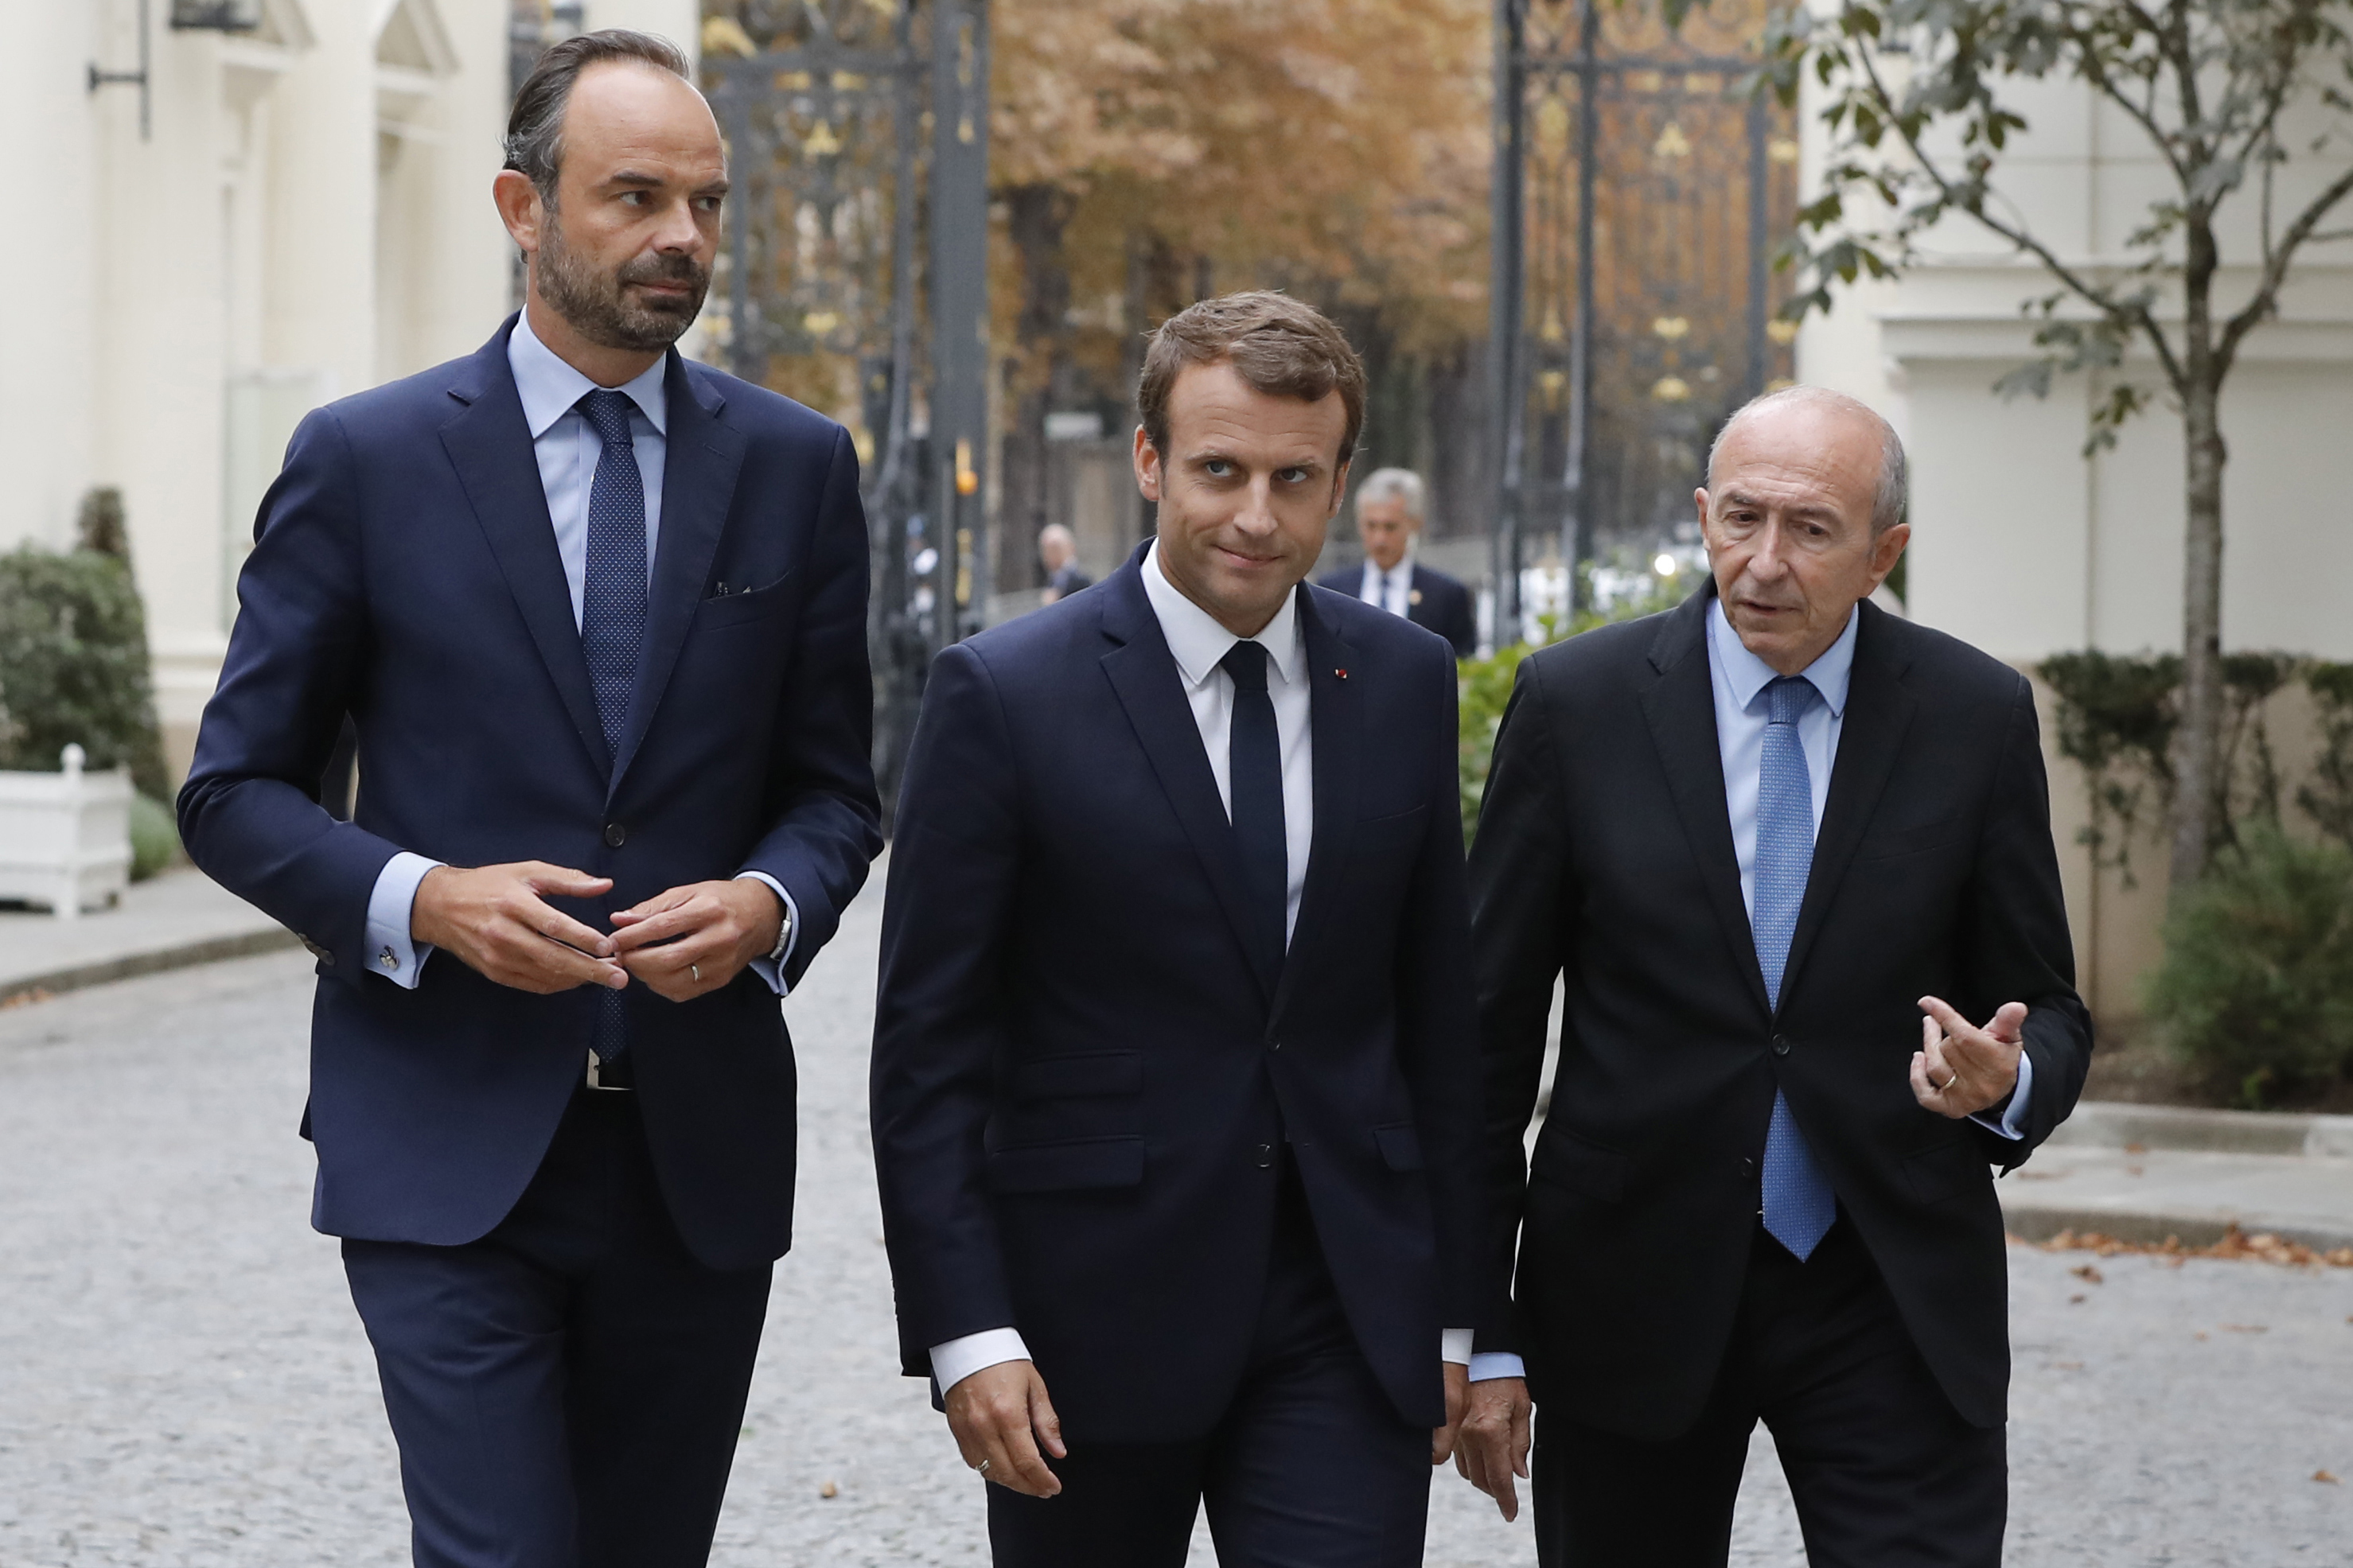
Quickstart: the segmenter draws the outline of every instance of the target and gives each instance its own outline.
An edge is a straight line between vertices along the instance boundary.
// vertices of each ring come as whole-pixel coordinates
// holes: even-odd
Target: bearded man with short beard
[[[212,876],[297,931],[319,961],[311,1104],[303,1125],[319,1155],[313,1223],[341,1238],[353,1297],[377,1354],[421,1563],[435,1568],[643,1568],[707,1560],[776,1259],[788,1247],[794,1173],[794,1067],[777,1002],[829,938],[880,845],[864,637],[868,547],[851,443],[840,426],[784,398],[680,358],[671,346],[702,308],[728,182],[718,131],[677,49],[648,36],[607,30],[555,45],[518,94],[495,200],[529,267],[527,303],[473,356],[320,409],[305,420],[261,509],[233,639],[179,810],[190,853]],[[347,712],[356,723],[361,785],[352,822],[322,810],[318,780]]]

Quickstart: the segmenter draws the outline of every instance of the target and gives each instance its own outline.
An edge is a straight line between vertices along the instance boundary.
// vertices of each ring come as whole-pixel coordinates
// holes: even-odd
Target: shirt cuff
[[[1522,1356],[1512,1352],[1480,1352],[1470,1357],[1468,1372],[1469,1382],[1476,1382],[1509,1378],[1525,1379],[1525,1372]]]
[[[943,1396],[961,1381],[977,1372],[1002,1363],[1031,1359],[1022,1338],[1015,1328],[1004,1327],[977,1332],[933,1346],[930,1354],[934,1379]]]
[[[370,896],[366,920],[367,966],[371,972],[404,989],[416,989],[425,963],[435,951],[431,944],[415,942],[412,936],[413,906],[417,888],[427,872],[444,864],[407,851],[396,854],[381,871]]]
[[[1994,1120],[1989,1111],[1974,1114],[1970,1120],[2007,1139],[2016,1142],[2023,1138],[2022,1124],[2029,1104],[2031,1088],[2032,1065],[2031,1057],[2021,1051],[2019,1062],[2019,1076],[2005,1110],[1998,1121]]]
[[[737,873],[735,879],[754,879],[769,888],[777,897],[783,905],[786,925],[786,942],[781,958],[773,960],[765,955],[752,960],[749,966],[780,998],[789,994],[789,988],[783,976],[797,942],[799,923],[797,906],[791,895],[771,876],[756,869]]]
[[[1441,1361],[1446,1363],[1467,1365],[1472,1359],[1472,1346],[1476,1331],[1469,1329],[1447,1329],[1441,1331]]]

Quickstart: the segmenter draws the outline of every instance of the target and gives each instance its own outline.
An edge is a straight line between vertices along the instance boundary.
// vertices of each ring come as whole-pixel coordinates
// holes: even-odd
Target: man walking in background
[[[1048,575],[1044,603],[1054,603],[1092,585],[1093,581],[1078,563],[1076,542],[1070,529],[1060,524],[1050,524],[1039,532],[1039,542],[1040,559]]]
[[[1398,618],[1303,584],[1338,506],[1363,414],[1364,371],[1335,326],[1284,295],[1251,292],[1198,303],[1161,325],[1145,353],[1134,459],[1143,495],[1158,505],[1157,538],[1090,592],[944,650],[934,667],[906,771],[886,908],[871,1089],[874,1142],[906,1373],[935,1379],[960,1452],[988,1483],[990,1537],[999,1568],[1180,1568],[1203,1500],[1224,1568],[1406,1568],[1421,1561],[1430,1460],[1446,1455],[1480,1302],[1478,1096],[1456,781],[1455,665],[1445,644]]]
[[[1532,1391],[1539,1409],[1533,1485],[1540,1559],[1549,1568],[1722,1565],[1752,1427],[1771,1429],[1815,1568],[1997,1568],[2005,1528],[2007,1319],[2003,1223],[1988,1167],[2016,1167],[2072,1110],[2087,1068],[2091,1026],[2075,992],[2031,689],[2006,665],[1864,604],[1907,542],[1904,451],[1879,416],[1841,395],[1799,386],[1751,403],[1719,435],[1697,502],[1713,581],[1676,610],[1542,649],[1524,662],[1501,731],[1471,864],[1497,1226],[1488,1264],[1500,1287],[1517,1265],[1515,1321],[1482,1340],[1461,1466],[1512,1514]],[[1530,1162],[1523,1142],[1536,1100],[1556,980],[1566,980],[1556,1083]]]
[[[1424,526],[1425,486],[1419,475],[1401,468],[1384,468],[1368,475],[1356,495],[1356,521],[1366,557],[1360,570],[1341,569],[1323,576],[1319,585],[1401,616],[1447,639],[1460,659],[1473,657],[1477,648],[1476,619],[1469,590],[1460,581],[1415,561],[1412,549]]]
[[[670,347],[697,315],[711,275],[727,178],[718,129],[673,47],[612,30],[572,37],[546,52],[515,100],[496,204],[529,263],[527,304],[474,356],[320,409],[304,421],[261,510],[233,639],[180,805],[185,843],[207,873],[300,932],[318,960],[311,1097],[304,1125],[319,1158],[313,1223],[341,1237],[353,1296],[376,1352],[412,1518],[416,1562],[429,1568],[639,1568],[704,1562],[717,1521],[776,1258],[788,1247],[794,1178],[794,1065],[776,1000],[832,934],[878,847],[865,627],[868,548],[849,437],[837,426],[775,395],[684,361]],[[361,781],[354,821],[338,824],[316,796],[344,714],[355,721]]]

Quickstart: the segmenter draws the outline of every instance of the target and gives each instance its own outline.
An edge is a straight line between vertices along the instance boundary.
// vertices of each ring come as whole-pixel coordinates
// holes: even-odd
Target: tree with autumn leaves
[[[1366,354],[1376,380],[1367,458],[1397,461],[1413,449],[1409,426],[1435,401],[1441,419],[1461,412],[1461,396],[1430,397],[1430,379],[1476,384],[1466,358],[1485,323],[1488,0],[994,0],[991,177],[999,225],[993,296],[1008,412],[1001,519],[1008,570],[1020,571],[1045,510],[1045,416],[1050,408],[1127,404],[1145,332],[1163,316],[1208,293],[1279,286],[1334,314]]]

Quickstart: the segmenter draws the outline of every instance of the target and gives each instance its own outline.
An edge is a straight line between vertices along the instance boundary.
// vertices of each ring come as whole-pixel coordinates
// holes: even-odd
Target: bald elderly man
[[[2004,1234],[1990,1173],[2017,1166],[2072,1109],[2085,1074],[2092,1030],[2075,991],[2032,695],[2016,670],[1867,603],[1906,545],[1905,458],[1895,434],[1871,410],[1833,392],[1799,386],[1753,401],[1719,435],[1696,500],[1713,580],[1677,610],[1558,644],[1525,660],[1501,730],[1471,865],[1495,1229],[1489,1259],[1494,1293],[1515,1292],[1509,1316],[1482,1328],[1461,1466],[1511,1516],[1536,1403],[1533,1487],[1540,1562],[1550,1567],[1722,1565],[1752,1428],[1771,1428],[1814,1566],[1998,1565],[2005,1524],[2007,1345]],[[1531,1160],[1522,1143],[1535,1107],[1556,981],[1567,993],[1556,1083]]]

